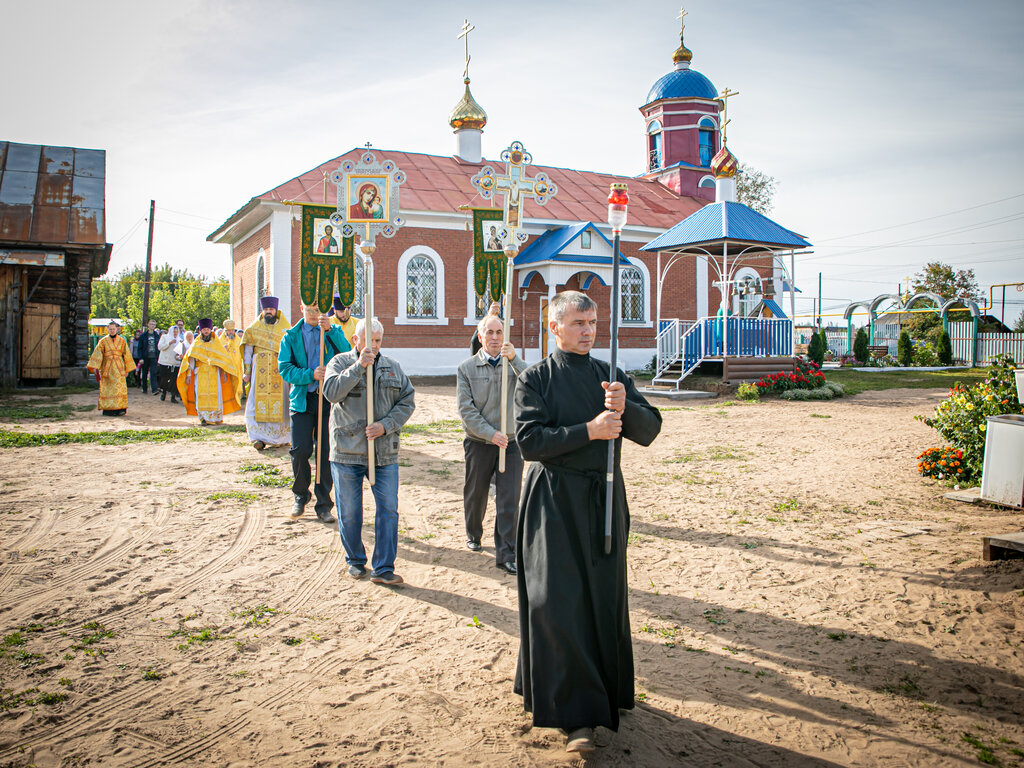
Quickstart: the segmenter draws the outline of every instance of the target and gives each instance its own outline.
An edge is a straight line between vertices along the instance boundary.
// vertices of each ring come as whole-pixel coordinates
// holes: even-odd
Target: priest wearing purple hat
[[[204,318],[199,321],[199,334],[186,355],[179,370],[177,382],[179,391],[188,414],[199,416],[201,426],[221,424],[225,415],[241,409],[237,389],[237,364],[220,338],[213,334],[212,319]]]

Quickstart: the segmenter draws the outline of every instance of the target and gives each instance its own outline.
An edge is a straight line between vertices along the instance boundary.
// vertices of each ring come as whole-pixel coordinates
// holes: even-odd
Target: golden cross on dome
[[[475,26],[471,25],[467,18],[462,26],[460,34],[457,35],[457,39],[464,39],[465,45],[465,63],[464,78],[468,78],[468,70],[471,57],[468,52],[468,39],[469,33],[475,30]]]
[[[721,92],[719,101],[722,107],[721,129],[722,133],[722,140],[723,146],[727,141],[727,134],[726,132],[727,126],[730,121],[727,117],[728,99],[739,94],[739,92],[731,91],[727,87]]]
[[[689,14],[681,7],[679,16],[676,17],[680,20],[680,29],[681,35],[685,28],[685,24],[684,17]]]

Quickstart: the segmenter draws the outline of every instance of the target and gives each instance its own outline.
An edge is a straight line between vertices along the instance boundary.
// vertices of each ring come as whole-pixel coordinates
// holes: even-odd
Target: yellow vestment
[[[242,378],[244,367],[241,346],[241,334],[237,333],[232,339],[227,336],[227,331],[222,329],[217,335],[227,350],[229,354],[237,363],[237,369],[233,373],[236,379],[236,385],[237,389],[236,396],[240,403],[241,400],[242,390],[243,385]]]
[[[242,345],[253,347],[251,365],[249,398],[254,400],[254,416],[256,421],[280,423],[285,417],[284,383],[278,370],[278,357],[281,340],[290,327],[286,317],[278,311],[276,324],[267,324],[260,315],[246,328],[242,337]]]
[[[127,342],[119,335],[113,338],[108,335],[99,340],[87,364],[89,370],[98,371],[100,375],[98,409],[106,411],[126,409],[128,404],[127,394],[126,375],[135,370],[136,366],[131,356]]]
[[[338,319],[336,315],[333,315],[331,319],[332,324],[341,326],[343,333],[351,348],[354,349],[353,336],[358,320],[350,314],[348,321],[343,322]]]
[[[225,415],[241,409],[236,381],[238,369],[235,359],[218,337],[212,336],[208,343],[198,336],[182,361],[177,378],[177,386],[187,413],[191,415],[220,411]],[[195,361],[195,372],[191,370],[190,361]],[[192,375],[197,377],[195,382],[191,380]]]

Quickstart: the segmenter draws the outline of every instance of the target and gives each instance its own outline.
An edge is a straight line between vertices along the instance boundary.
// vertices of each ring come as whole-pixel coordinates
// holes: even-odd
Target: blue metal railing
[[[668,321],[659,335],[658,376],[677,358],[682,364],[679,379],[683,378],[705,359],[737,356],[759,357],[791,356],[793,352],[792,323],[790,319],[733,317],[728,319],[725,329],[720,317],[705,317],[695,323],[684,332],[678,321]],[[729,349],[724,349],[726,342]]]

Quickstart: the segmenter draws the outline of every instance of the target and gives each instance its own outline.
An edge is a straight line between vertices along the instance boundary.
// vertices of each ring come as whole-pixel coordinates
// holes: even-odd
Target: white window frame
[[[622,324],[629,327],[653,327],[653,322],[651,319],[651,281],[650,274],[646,265],[639,257],[631,256],[628,265],[622,265],[634,267],[640,271],[642,278],[643,295],[642,308],[642,320],[633,320],[627,321],[623,320]]]
[[[424,245],[416,245],[407,249],[398,260],[396,277],[398,298],[397,315],[394,321],[396,325],[411,325],[444,326],[449,324],[445,308],[445,295],[444,262],[440,255],[433,249]],[[423,256],[434,264],[436,279],[435,286],[436,294],[435,301],[437,318],[408,318],[407,311],[408,264],[417,256]]]
[[[740,313],[740,309],[744,301],[753,301],[749,308],[753,309],[764,297],[760,294],[752,294],[748,297],[742,297],[737,293],[734,292],[732,296],[732,304],[731,309],[733,317],[746,317],[747,315]],[[733,280],[738,281],[742,281],[748,278],[756,280],[760,279],[760,275],[756,269],[749,267],[743,267],[735,273]],[[732,287],[734,291],[738,289],[738,283]]]

